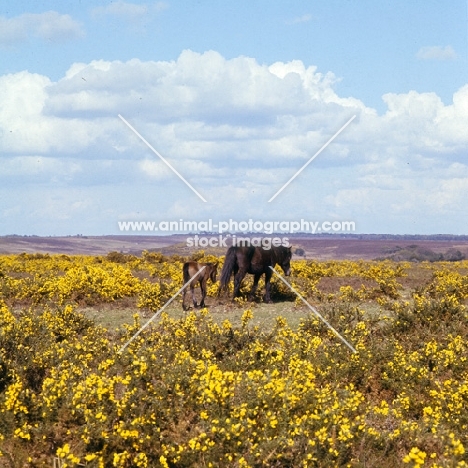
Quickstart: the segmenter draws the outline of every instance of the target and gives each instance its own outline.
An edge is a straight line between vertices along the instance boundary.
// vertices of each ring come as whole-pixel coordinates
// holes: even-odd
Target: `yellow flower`
[[[426,456],[427,456],[425,452],[416,447],[414,447],[410,450],[409,454],[404,457],[403,460],[404,463],[412,463],[414,468],[418,468],[424,464]]]
[[[241,322],[243,327],[245,327],[250,320],[252,320],[253,316],[252,310],[250,309],[246,309],[248,310],[245,310],[241,318]]]
[[[66,458],[69,453],[70,453],[70,447],[68,443],[66,443],[63,447],[59,448],[58,448],[56,453],[59,458]]]

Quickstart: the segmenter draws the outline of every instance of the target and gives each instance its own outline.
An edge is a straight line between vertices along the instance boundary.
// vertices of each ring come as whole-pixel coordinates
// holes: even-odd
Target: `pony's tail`
[[[220,279],[220,283],[219,292],[226,289],[229,282],[235,265],[237,261],[236,250],[236,246],[231,246],[228,250],[226,254],[223,267],[221,272]]]

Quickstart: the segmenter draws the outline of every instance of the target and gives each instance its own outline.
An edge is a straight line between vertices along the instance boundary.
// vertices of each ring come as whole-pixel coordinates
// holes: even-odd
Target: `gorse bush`
[[[98,301],[118,301],[124,294],[133,295],[152,311],[161,307],[160,299],[179,284],[179,260],[168,263],[129,258],[128,264],[101,258],[33,258],[3,257],[1,268],[5,276],[14,280],[33,279],[41,273],[39,265],[47,265],[53,273],[43,272],[51,281],[73,285],[62,296],[55,292],[42,301],[34,299],[20,309],[9,291],[0,302],[0,467],[52,467],[53,457],[59,457],[64,466],[115,467],[321,467],[325,466],[376,467],[467,467],[468,421],[468,327],[463,274],[444,264],[429,266],[434,275],[408,299],[402,299],[402,285],[396,280],[404,277],[407,266],[383,262],[294,262],[291,281],[308,299],[321,303],[321,312],[336,330],[358,350],[353,354],[316,316],[308,316],[293,330],[282,316],[267,330],[252,325],[256,309],[245,309],[238,325],[226,319],[217,322],[206,309],[176,320],[163,313],[160,321],[135,339],[121,354],[119,350],[141,327],[137,314],[132,323],[110,332],[77,312],[76,292],[93,291]],[[356,278],[373,281],[373,286],[350,288],[341,284],[324,298],[319,282],[321,278]],[[120,280],[108,282],[103,272],[114,272]]]
[[[164,303],[183,285],[182,266],[186,258],[175,256],[168,258],[161,254],[144,251],[141,257],[113,252],[104,257],[28,254],[13,256],[0,256],[0,295],[10,306],[71,304],[83,306],[117,302],[125,298],[134,300],[138,307],[154,310]],[[389,262],[317,262],[301,260],[292,263],[292,285],[303,297],[325,301],[331,301],[337,298],[366,300],[378,298],[398,299],[400,286],[396,279],[405,276],[405,264],[400,265]],[[343,290],[327,294],[321,289],[320,280],[335,278],[343,279],[353,278],[364,281],[356,291],[349,285]],[[272,299],[279,301],[297,301],[297,296],[274,275],[272,282]],[[192,255],[192,259],[202,262],[218,262],[220,272],[224,258],[218,258],[200,251]],[[249,274],[242,283],[240,302],[246,299],[251,288],[253,278]],[[218,287],[208,282],[208,296],[216,297]],[[260,301],[264,284],[262,279],[256,297]],[[229,292],[233,292],[231,282]]]

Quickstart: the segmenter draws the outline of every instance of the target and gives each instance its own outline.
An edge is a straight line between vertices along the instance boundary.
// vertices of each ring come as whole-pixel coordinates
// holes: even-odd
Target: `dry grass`
[[[272,304],[267,304],[258,299],[254,302],[233,303],[230,298],[225,295],[219,299],[214,297],[206,297],[206,304],[215,322],[220,324],[226,319],[230,320],[234,326],[241,326],[241,317],[246,308],[252,309],[254,316],[252,324],[263,329],[270,329],[274,324],[277,316],[285,317],[292,329],[297,329],[301,319],[307,318],[312,314],[309,308],[301,303],[297,304],[292,301],[277,300]],[[79,308],[78,310],[100,325],[112,330],[126,324],[133,324],[133,318],[136,313],[144,324],[155,312],[136,308],[136,301],[123,300],[114,302]],[[424,288],[429,284],[433,276],[433,271],[423,264],[413,264],[406,270],[407,276],[398,279],[401,286],[399,292],[402,299],[411,301],[414,291]],[[319,280],[318,289],[325,294],[336,294],[342,286],[351,286],[356,290],[362,285],[371,288],[377,286],[374,280],[358,277],[326,277]],[[381,308],[374,300],[353,301],[351,304],[359,308],[371,316],[381,313]],[[169,316],[176,319],[183,318],[186,314],[182,309],[180,296],[164,310]],[[311,299],[307,301],[320,312],[326,316],[330,304]],[[200,293],[197,287],[196,292],[197,301],[200,301]],[[190,294],[187,294],[186,301],[191,302]],[[389,315],[388,310],[384,314]]]

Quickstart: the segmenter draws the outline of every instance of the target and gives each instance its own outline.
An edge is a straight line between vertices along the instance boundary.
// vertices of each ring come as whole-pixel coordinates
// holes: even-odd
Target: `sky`
[[[0,235],[120,235],[119,221],[228,220],[354,222],[358,233],[423,234],[468,234],[468,1],[403,0],[253,1],[118,1],[76,0],[0,2]],[[272,197],[312,158],[311,162],[271,201]]]

